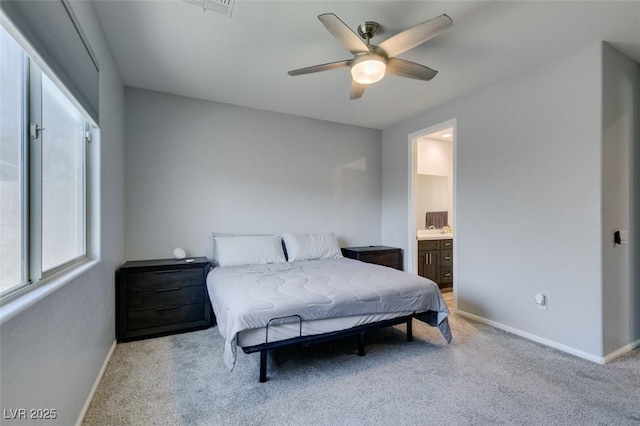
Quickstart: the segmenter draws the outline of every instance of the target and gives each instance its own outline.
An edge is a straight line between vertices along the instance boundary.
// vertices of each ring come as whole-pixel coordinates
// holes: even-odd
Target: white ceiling
[[[231,18],[212,11],[207,11],[180,0],[152,1],[94,0],[95,8],[125,85],[203,99],[373,128],[382,129],[414,116],[427,109],[447,102],[602,40],[607,42],[640,63],[640,1],[503,1],[495,2],[473,1],[266,1],[236,0]],[[362,22],[372,20],[380,23],[385,31],[371,40],[375,44],[411,26],[444,13],[453,19],[454,25],[435,38],[399,56],[438,69],[439,73],[430,83],[390,75],[368,88],[361,100],[349,101],[350,76],[348,68],[294,77],[287,76],[288,70],[350,58],[351,54],[326,30],[316,16],[332,11],[353,29]]]
[[[435,140],[445,142],[450,142],[454,139],[452,138],[454,130],[453,127],[449,127],[439,131],[426,135],[419,137],[417,141],[426,140]]]

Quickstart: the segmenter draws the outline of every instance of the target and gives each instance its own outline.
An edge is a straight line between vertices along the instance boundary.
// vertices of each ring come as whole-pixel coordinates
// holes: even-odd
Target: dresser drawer
[[[157,289],[150,291],[130,292],[128,296],[128,310],[133,311],[160,308],[178,305],[200,304],[204,303],[205,291],[203,286],[190,286],[192,287],[177,288]]]
[[[127,313],[127,318],[129,325],[129,331],[179,324],[199,321],[203,321],[204,304],[200,304],[184,305],[182,306],[178,305],[152,309],[137,311],[131,311]]]
[[[445,250],[452,249],[453,247],[453,240],[451,239],[448,239],[444,240],[440,240],[440,249]]]
[[[442,250],[441,253],[441,265],[444,266],[451,266],[453,263],[452,250]]]
[[[439,250],[440,248],[440,240],[419,240],[418,243],[418,251],[435,250]]]
[[[360,254],[360,260],[364,262],[377,264],[394,268],[398,268],[400,264],[399,253],[380,253],[376,254]]]
[[[453,279],[453,270],[452,266],[442,266],[440,269],[440,284],[447,284],[452,283]]]
[[[202,269],[184,269],[176,268],[174,269],[165,269],[153,271],[139,272],[127,272],[127,288],[128,292],[157,290],[178,288],[194,286],[202,286],[203,274]]]

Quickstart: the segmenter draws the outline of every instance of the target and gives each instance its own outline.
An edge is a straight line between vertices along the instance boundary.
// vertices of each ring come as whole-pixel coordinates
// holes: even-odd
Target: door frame
[[[453,219],[454,240],[458,236],[456,223],[457,195],[457,120],[458,119],[454,118],[419,130],[408,135],[408,231],[407,254],[407,266],[405,270],[410,273],[417,274],[417,239],[415,226],[416,220],[415,214],[416,198],[417,164],[417,140],[421,137],[437,132],[450,127],[453,128],[452,146],[453,158],[452,172],[453,186],[453,210],[452,215]],[[453,265],[454,273],[454,284],[453,282],[454,296],[456,289],[455,282],[457,275],[456,248],[458,244],[454,244],[453,253],[454,261]]]

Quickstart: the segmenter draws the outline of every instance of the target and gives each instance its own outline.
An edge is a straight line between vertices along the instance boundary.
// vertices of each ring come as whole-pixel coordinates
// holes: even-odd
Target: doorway
[[[409,164],[408,237],[407,272],[425,276],[425,262],[429,263],[429,277],[438,282],[444,292],[452,288],[455,296],[455,251],[454,236],[457,237],[455,222],[456,166],[456,120],[454,119],[421,130],[409,135]],[[425,256],[424,248],[429,247],[430,253]],[[447,251],[440,252],[432,251],[440,248]]]

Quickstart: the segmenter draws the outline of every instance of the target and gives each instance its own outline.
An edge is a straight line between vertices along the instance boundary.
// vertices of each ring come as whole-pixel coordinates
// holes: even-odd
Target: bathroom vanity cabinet
[[[418,275],[428,278],[437,283],[441,290],[451,289],[453,285],[453,258],[452,254],[453,244],[453,239],[428,239],[428,240],[418,240]]]

